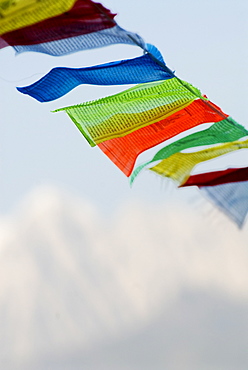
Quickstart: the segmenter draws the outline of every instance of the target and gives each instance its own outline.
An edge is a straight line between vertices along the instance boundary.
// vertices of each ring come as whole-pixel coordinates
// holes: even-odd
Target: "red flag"
[[[232,168],[221,171],[217,171],[213,172],[199,174],[190,176],[189,179],[180,187],[191,186],[196,186],[200,187],[211,186],[219,185],[228,183],[237,182],[248,181],[248,167],[244,167],[246,168]]]

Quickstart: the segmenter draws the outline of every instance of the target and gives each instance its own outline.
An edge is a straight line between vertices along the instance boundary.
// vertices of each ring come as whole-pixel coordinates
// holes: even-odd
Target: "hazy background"
[[[98,148],[91,148],[66,114],[49,112],[54,109],[113,94],[128,87],[81,86],[57,101],[42,104],[16,91],[15,87],[30,84],[56,66],[80,67],[142,55],[137,47],[118,45],[105,48],[80,52],[64,57],[53,57],[36,53],[26,53],[16,57],[12,48],[0,49],[0,111],[1,115],[0,176],[0,367],[7,370],[65,370],[69,369],[98,370],[248,370],[248,229],[246,224],[241,231],[194,189],[177,189],[168,181],[163,181],[144,170],[131,190],[126,178]],[[248,77],[247,68],[248,4],[246,0],[175,1],[107,0],[102,3],[118,15],[116,19],[122,27],[139,34],[159,48],[167,64],[181,78],[195,85],[215,103],[248,129],[247,110]],[[234,165],[247,166],[248,158],[246,149],[196,167],[195,173]],[[142,155],[139,162],[151,156],[150,152]]]

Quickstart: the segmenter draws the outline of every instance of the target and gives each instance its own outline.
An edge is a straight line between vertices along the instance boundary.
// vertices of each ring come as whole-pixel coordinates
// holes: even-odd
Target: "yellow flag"
[[[63,13],[71,9],[73,6],[76,0],[0,0],[0,35],[21,28],[37,23],[48,18],[54,17]]]
[[[200,163],[217,157],[239,149],[248,148],[248,140],[243,141],[237,141],[225,144],[220,145],[196,152],[188,153],[177,153],[170,156],[170,157],[163,160],[158,164],[150,169],[152,171],[164,177],[168,177],[172,179],[177,182],[181,185],[185,183],[189,177],[191,172],[196,165]]]

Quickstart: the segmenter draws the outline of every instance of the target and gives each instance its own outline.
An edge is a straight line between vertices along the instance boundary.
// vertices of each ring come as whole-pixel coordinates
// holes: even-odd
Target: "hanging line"
[[[15,84],[26,80],[30,78],[32,78],[36,76],[40,76],[44,75],[45,72],[37,72],[39,73],[34,73],[33,75],[19,79],[15,80],[10,80],[6,79],[1,76],[0,75],[0,80],[1,80],[7,83],[11,83],[11,84],[15,83]]]

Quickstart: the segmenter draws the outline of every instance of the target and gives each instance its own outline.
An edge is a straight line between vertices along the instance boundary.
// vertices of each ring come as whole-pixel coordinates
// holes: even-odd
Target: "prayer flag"
[[[195,186],[202,187],[219,185],[227,183],[232,183],[237,182],[248,181],[248,167],[244,167],[246,168],[230,168],[225,170],[199,174],[190,176],[186,182],[182,185],[182,187],[191,186]]]
[[[203,187],[200,188],[215,205],[222,211],[241,228],[242,227],[248,212],[248,181],[243,181],[245,182],[229,183],[220,185]]]
[[[42,78],[31,85],[24,87],[17,87],[17,90],[23,93],[31,96],[41,102],[45,102],[57,99],[63,96],[76,87],[81,84],[109,85],[128,84],[135,84],[168,79],[174,77],[163,69],[164,68],[156,63],[148,53],[144,55],[136,58],[118,61],[84,68],[72,68],[60,67],[54,68]],[[162,59],[160,52],[154,47],[151,49],[156,52],[154,56],[157,58]]]

